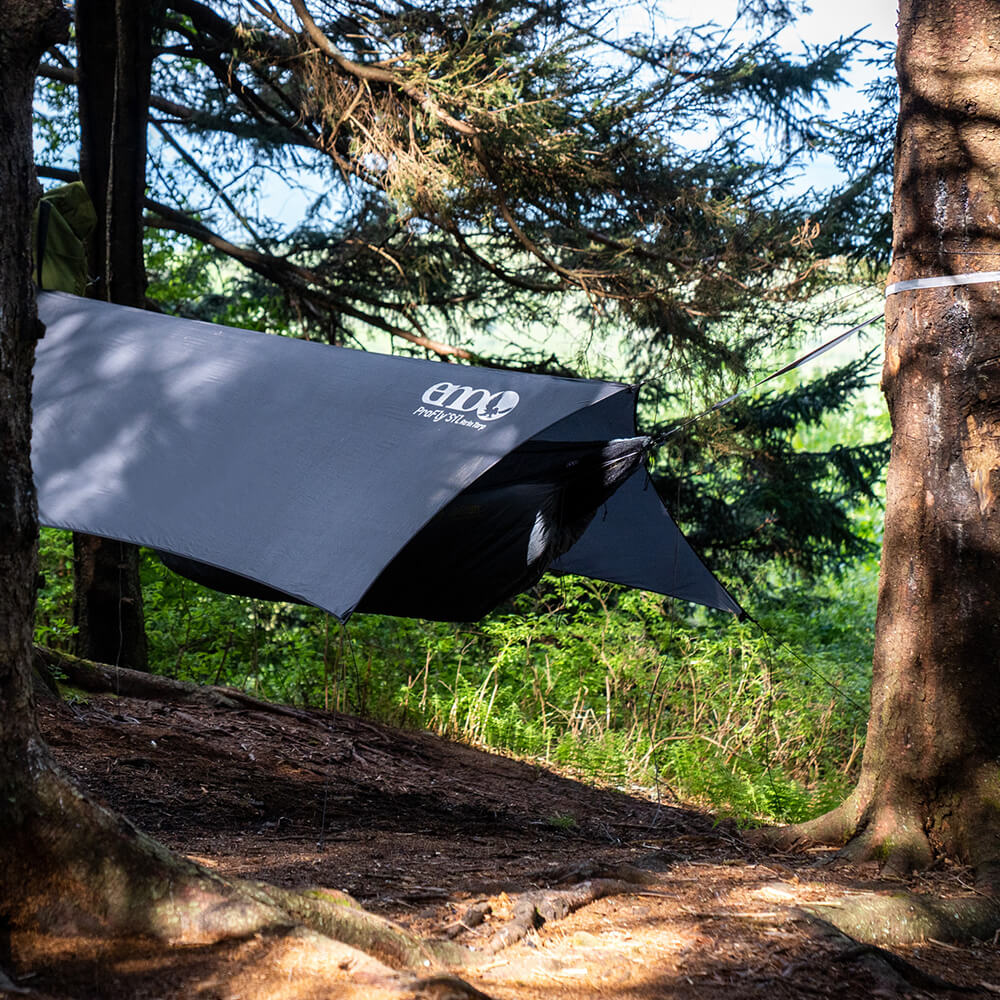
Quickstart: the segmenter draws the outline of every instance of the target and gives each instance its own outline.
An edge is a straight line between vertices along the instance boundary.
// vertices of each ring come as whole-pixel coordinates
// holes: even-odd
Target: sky
[[[813,45],[832,41],[841,36],[847,36],[864,28],[863,37],[883,41],[896,41],[897,4],[895,0],[813,0],[813,6],[808,13],[796,19],[779,37],[791,49],[803,41]],[[729,25],[733,21],[738,4],[736,0],[697,0],[696,15],[691,13],[692,3],[688,0],[658,0],[652,7],[656,14],[679,23],[712,22]],[[860,78],[864,76],[863,71],[859,71]]]
[[[811,13],[797,20],[786,32],[787,37],[800,39],[814,44],[819,41],[830,41],[841,35],[847,35],[865,27],[864,36],[875,40],[895,41],[896,35],[897,5],[895,0],[838,0],[832,4],[829,0],[821,0]],[[719,0],[706,0],[711,6]],[[726,6],[732,7],[730,1],[726,0]]]
[[[812,12],[788,28],[782,37],[789,42],[814,44],[832,41],[839,37],[862,29],[862,37],[870,40],[896,42],[897,5],[895,0],[819,0]],[[858,95],[872,76],[871,67],[857,66],[849,73],[850,87],[831,93],[830,110],[840,114],[855,110],[859,101]],[[817,187],[828,187],[842,178],[829,157],[821,157],[807,173],[807,181]]]
[[[780,38],[791,50],[804,43],[813,45],[832,41],[860,30],[862,38],[895,43],[896,37],[897,5],[895,0],[819,0],[811,13],[799,19],[783,32]],[[832,95],[831,109],[841,112],[853,110],[859,92],[871,77],[871,68],[856,65],[849,74],[850,86]],[[731,0],[725,0],[725,6],[733,7]],[[706,0],[711,5],[720,0]]]

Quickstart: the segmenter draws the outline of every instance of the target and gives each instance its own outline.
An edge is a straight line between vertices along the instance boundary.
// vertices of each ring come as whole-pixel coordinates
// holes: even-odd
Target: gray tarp
[[[488,469],[528,440],[591,441],[635,436],[635,389],[626,385],[471,368],[356,351],[176,318],[46,291],[39,296],[39,313],[47,328],[37,350],[32,456],[42,524],[133,542],[227,570],[347,618],[388,563],[422,527]],[[640,468],[597,514],[586,531],[554,568],[650,590],[737,613],[741,609],[689,548]],[[439,568],[431,562],[415,587],[442,587]]]

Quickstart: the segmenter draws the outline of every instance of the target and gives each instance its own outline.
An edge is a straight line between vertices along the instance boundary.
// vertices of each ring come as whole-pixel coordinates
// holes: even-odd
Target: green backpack
[[[81,296],[85,294],[89,278],[86,257],[86,243],[97,222],[96,212],[82,182],[77,181],[51,189],[43,194],[34,212],[34,255],[35,279],[39,289],[66,291]]]

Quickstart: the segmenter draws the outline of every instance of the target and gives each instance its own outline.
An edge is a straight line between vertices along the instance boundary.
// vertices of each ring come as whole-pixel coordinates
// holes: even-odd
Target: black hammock
[[[642,462],[650,440],[645,436],[602,442],[557,442],[530,440],[506,456],[447,505],[411,539],[377,577],[359,603],[355,611],[442,620],[477,620],[507,599],[534,586],[556,558],[567,552],[584,532],[600,507]],[[220,592],[275,601],[296,601],[290,595],[230,572],[184,557],[159,551],[160,560],[173,572]]]

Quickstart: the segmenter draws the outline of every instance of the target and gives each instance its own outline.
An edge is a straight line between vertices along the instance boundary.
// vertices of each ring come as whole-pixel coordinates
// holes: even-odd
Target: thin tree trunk
[[[76,13],[81,144],[81,176],[97,210],[98,221],[90,250],[93,274],[92,296],[140,309],[144,305],[146,282],[143,253],[143,200],[145,192],[146,137],[150,88],[152,13],[148,0],[77,0]],[[77,533],[74,537],[75,581],[74,621],[77,628],[77,654],[98,661],[146,670],[148,663],[138,552],[134,545]]]
[[[139,575],[140,556],[138,546],[118,541],[81,533],[73,533],[74,564],[74,623],[77,629],[75,643],[76,654],[98,662],[142,670],[149,669],[141,587]]]
[[[847,852],[855,857],[878,859],[897,872],[926,865],[944,853],[993,874],[1000,859],[1000,705],[996,686],[1000,661],[1000,311],[997,283],[902,290],[886,300],[887,333],[883,385],[894,427],[877,617],[871,712],[859,786],[842,808],[795,830],[813,838],[849,842]],[[993,0],[900,0],[897,67],[902,97],[896,147],[893,264],[889,282],[1000,269],[1000,5]]]
[[[152,51],[153,14],[149,0],[78,0],[75,10],[78,60],[78,89],[81,127],[81,176],[97,210],[99,222],[93,237],[94,297],[140,308],[144,307],[146,286],[143,249],[143,214]]]

